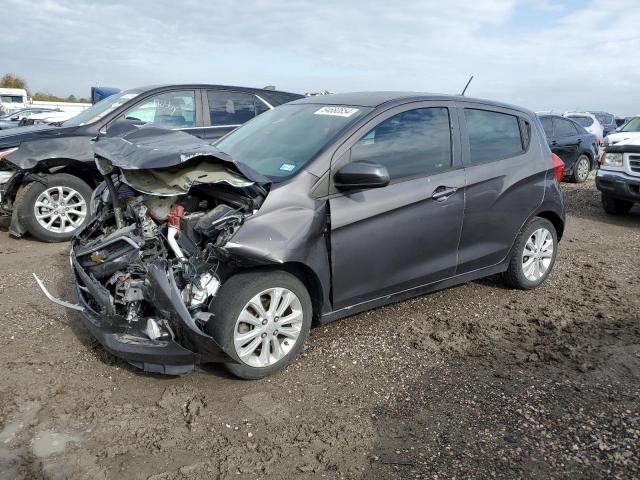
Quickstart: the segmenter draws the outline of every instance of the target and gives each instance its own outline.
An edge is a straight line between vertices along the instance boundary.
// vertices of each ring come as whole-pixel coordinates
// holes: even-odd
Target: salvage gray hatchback
[[[186,134],[144,127],[122,137],[102,138],[95,144],[96,162],[106,181],[94,194],[94,219],[72,242],[71,261],[79,304],[54,299],[38,281],[51,300],[83,312],[87,327],[108,351],[147,371],[175,374],[191,371],[196,363],[222,362],[238,377],[254,379],[270,375],[288,365],[300,351],[312,324],[322,324],[369,309],[445,287],[500,273],[510,287],[532,289],[545,280],[553,267],[564,226],[564,208],[559,183],[563,176],[563,163],[551,153],[536,115],[518,107],[463,97],[383,92],[344,94],[298,100],[260,115],[213,145]]]

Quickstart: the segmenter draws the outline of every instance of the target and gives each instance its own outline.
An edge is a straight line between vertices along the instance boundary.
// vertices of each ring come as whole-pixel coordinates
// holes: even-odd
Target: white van
[[[0,110],[5,113],[10,113],[16,110],[22,109],[28,107],[28,99],[26,90],[22,89],[6,88],[0,88]]]

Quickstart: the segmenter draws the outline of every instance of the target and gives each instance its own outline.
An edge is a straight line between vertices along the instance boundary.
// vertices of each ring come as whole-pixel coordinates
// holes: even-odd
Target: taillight
[[[564,176],[565,164],[556,154],[552,153],[551,158],[552,166],[554,170],[556,178],[559,183],[562,182]]]

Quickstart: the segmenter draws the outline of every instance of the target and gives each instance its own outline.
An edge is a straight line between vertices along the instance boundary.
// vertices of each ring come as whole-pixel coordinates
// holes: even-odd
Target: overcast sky
[[[3,22],[0,31],[0,73],[11,72],[26,78],[32,91],[44,91],[61,96],[88,96],[91,85],[114,86],[124,89],[149,84],[195,82],[255,86],[276,85],[279,89],[300,92],[325,89],[335,92],[366,90],[408,90],[458,94],[471,74],[476,75],[467,95],[515,103],[536,110],[592,109],[610,111],[619,115],[640,114],[640,0],[593,1],[577,0],[456,0],[436,1],[232,0],[208,1],[134,0],[87,1],[75,0],[0,0]]]

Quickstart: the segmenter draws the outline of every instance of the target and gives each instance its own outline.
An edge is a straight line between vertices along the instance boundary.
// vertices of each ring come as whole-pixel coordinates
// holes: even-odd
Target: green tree
[[[7,73],[0,78],[0,88],[12,88],[23,89],[28,90],[27,82],[22,78],[15,75],[11,73]]]

